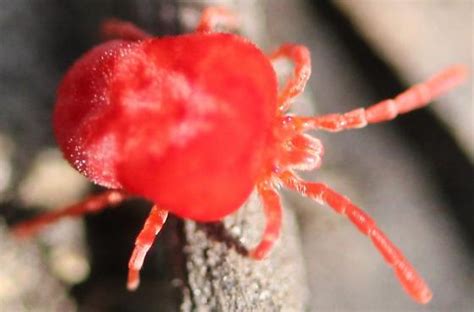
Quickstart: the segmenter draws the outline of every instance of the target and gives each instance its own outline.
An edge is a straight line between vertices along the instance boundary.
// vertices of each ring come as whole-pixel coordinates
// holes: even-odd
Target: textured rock
[[[304,266],[296,223],[293,212],[285,210],[284,224],[281,238],[267,260],[257,262],[244,256],[245,246],[252,246],[258,242],[264,225],[262,210],[258,197],[255,192],[246,204],[234,215],[225,219],[224,224],[198,224],[188,221],[185,225],[186,246],[185,246],[188,292],[182,307],[183,311],[291,311],[302,311],[307,301],[307,292]]]

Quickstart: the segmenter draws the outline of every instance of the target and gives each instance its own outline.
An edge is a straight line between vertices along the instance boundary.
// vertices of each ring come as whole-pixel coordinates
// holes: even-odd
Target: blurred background
[[[230,0],[214,1],[104,0],[98,1],[0,0],[0,311],[252,311],[472,311],[474,304],[474,173],[474,130],[473,79],[435,102],[429,108],[403,116],[392,122],[337,134],[315,133],[325,143],[326,151],[322,169],[303,176],[312,180],[325,182],[351,199],[375,218],[379,225],[400,248],[433,288],[434,298],[428,306],[418,306],[407,297],[368,240],[357,232],[347,220],[326,208],[292,193],[285,193],[285,233],[272,256],[261,265],[249,262],[223,242],[226,229],[236,236],[258,236],[258,202],[254,198],[235,216],[224,222],[224,232],[217,225],[200,227],[191,222],[171,218],[145,263],[142,287],[134,294],[125,291],[126,266],[136,233],[141,227],[150,203],[134,200],[114,209],[84,219],[61,222],[30,241],[17,241],[8,234],[9,225],[44,211],[79,200],[89,193],[98,191],[64,162],[56,147],[51,128],[51,118],[58,82],[74,60],[100,41],[97,30],[102,19],[115,16],[131,21],[159,36],[192,31],[203,7],[213,4],[228,6],[241,17],[241,33],[269,52],[285,41],[301,43],[311,49],[313,73],[305,95],[295,100],[294,112],[298,114],[318,114],[347,111],[390,97],[452,63],[464,63],[473,71],[473,2],[469,0],[444,1],[350,0],[324,1],[296,0]],[[219,265],[211,264],[210,254],[218,254]],[[226,279],[232,283],[219,284]]]

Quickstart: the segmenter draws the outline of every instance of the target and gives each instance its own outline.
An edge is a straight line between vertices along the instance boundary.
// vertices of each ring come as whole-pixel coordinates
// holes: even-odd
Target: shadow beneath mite
[[[197,225],[198,229],[204,231],[209,239],[216,242],[224,243],[228,249],[233,249],[242,256],[248,257],[249,251],[236,237],[232,236],[229,232],[225,227],[223,222],[209,222],[207,223],[198,223]]]

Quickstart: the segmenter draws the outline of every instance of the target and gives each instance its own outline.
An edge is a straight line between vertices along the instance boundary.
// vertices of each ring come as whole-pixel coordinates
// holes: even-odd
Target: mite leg
[[[196,29],[197,32],[212,32],[215,30],[216,26],[220,24],[224,26],[232,29],[238,27],[238,21],[235,15],[230,11],[222,7],[209,7],[204,10],[202,14],[198,25]]]
[[[273,61],[281,57],[285,57],[291,60],[294,65],[293,75],[286,83],[278,97],[279,111],[284,112],[290,108],[289,100],[295,97],[303,92],[306,84],[311,74],[311,63],[310,52],[304,45],[284,44],[271,54],[269,55],[269,59]]]
[[[259,244],[254,249],[250,250],[249,255],[251,257],[258,260],[265,258],[272,248],[276,240],[278,239],[281,227],[282,212],[279,194],[270,186],[266,182],[258,184],[258,191],[263,203],[264,211],[266,219],[266,226],[264,230],[263,236]]]
[[[155,206],[153,206],[149,215],[141,231],[137,237],[135,242],[135,246],[128,264],[129,269],[127,285],[127,289],[131,291],[136,290],[139,285],[140,280],[139,273],[142,267],[146,254],[151,247],[154,241],[156,236],[160,231],[168,216],[168,212],[159,208],[156,204]]]
[[[59,220],[65,217],[76,217],[84,214],[97,212],[111,206],[117,205],[128,197],[124,192],[113,190],[106,191],[98,195],[92,196],[79,203],[66,207],[60,210],[45,213],[31,220],[25,221],[18,224],[13,227],[13,233],[19,237],[26,237],[34,234],[41,230],[46,226]]]
[[[424,304],[430,301],[432,296],[431,291],[421,277],[400,251],[385,235],[368,215],[355,205],[347,198],[339,194],[323,184],[307,182],[300,179],[290,172],[283,172],[280,177],[284,184],[288,187],[298,192],[319,202],[327,205],[334,209],[337,213],[345,215],[363,234],[367,235],[384,258],[388,265],[392,267],[401,284],[408,294],[417,302]]]
[[[425,106],[434,99],[449,91],[464,81],[467,75],[467,68],[462,65],[454,65],[443,70],[426,81],[416,85],[410,88],[398,95],[393,99],[384,100],[367,108],[359,108],[344,114],[332,114],[314,117],[295,117],[296,121],[303,123],[305,128],[318,129],[335,132],[348,129],[365,127],[368,124],[376,123],[386,121],[393,119],[397,116]]]
[[[320,167],[323,154],[324,154],[324,150],[323,146],[319,140],[310,136],[307,134],[297,134],[285,143],[281,155],[278,155],[276,162],[281,166],[279,167],[308,171],[316,169]]]
[[[116,39],[129,40],[133,41],[146,39],[152,37],[152,35],[148,33],[137,27],[137,26],[130,22],[112,18],[104,21],[101,26],[101,33],[103,38],[109,40]]]

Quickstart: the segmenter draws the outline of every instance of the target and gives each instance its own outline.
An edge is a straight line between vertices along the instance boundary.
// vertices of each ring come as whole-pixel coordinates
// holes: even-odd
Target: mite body
[[[304,132],[315,129],[335,132],[393,119],[398,115],[427,105],[429,101],[456,86],[465,79],[466,69],[459,65],[450,67],[395,97],[365,108],[359,108],[347,113],[308,117],[292,116],[287,113],[292,99],[302,92],[311,72],[310,53],[303,45],[285,44],[267,56],[251,42],[237,35],[213,32],[214,26],[219,23],[228,26],[236,25],[234,16],[223,8],[208,8],[204,12],[195,33],[173,37],[155,38],[127,22],[111,20],[104,24],[103,31],[109,38],[120,38],[102,44],[89,51],[72,66],[60,84],[54,115],[54,130],[59,145],[66,159],[79,171],[95,183],[112,189],[80,203],[17,225],[15,233],[26,236],[61,218],[100,210],[134,195],[147,198],[155,203],[137,239],[129,263],[128,289],[135,289],[139,283],[139,272],[148,251],[170,212],[184,218],[200,221],[220,220],[240,207],[255,187],[264,205],[266,226],[260,243],[249,251],[249,256],[260,260],[268,254],[279,235],[281,226],[281,209],[278,188],[284,186],[330,207],[347,218],[372,241],[409,295],[419,303],[427,303],[432,297],[431,291],[411,265],[368,215],[346,198],[322,183],[308,182],[299,178],[295,171],[317,169],[321,163],[324,148],[319,140]],[[293,74],[280,91],[271,62],[279,58],[287,58],[295,64]]]
[[[236,35],[219,33],[198,33],[176,37],[147,39],[139,42],[111,41],[94,48],[73,65],[61,83],[54,114],[54,128],[58,143],[68,161],[91,180],[105,187],[125,190],[159,203],[160,207],[183,217],[204,221],[216,221],[241,206],[253,188],[270,146],[276,108],[277,82],[271,64],[265,55],[251,43]]]

